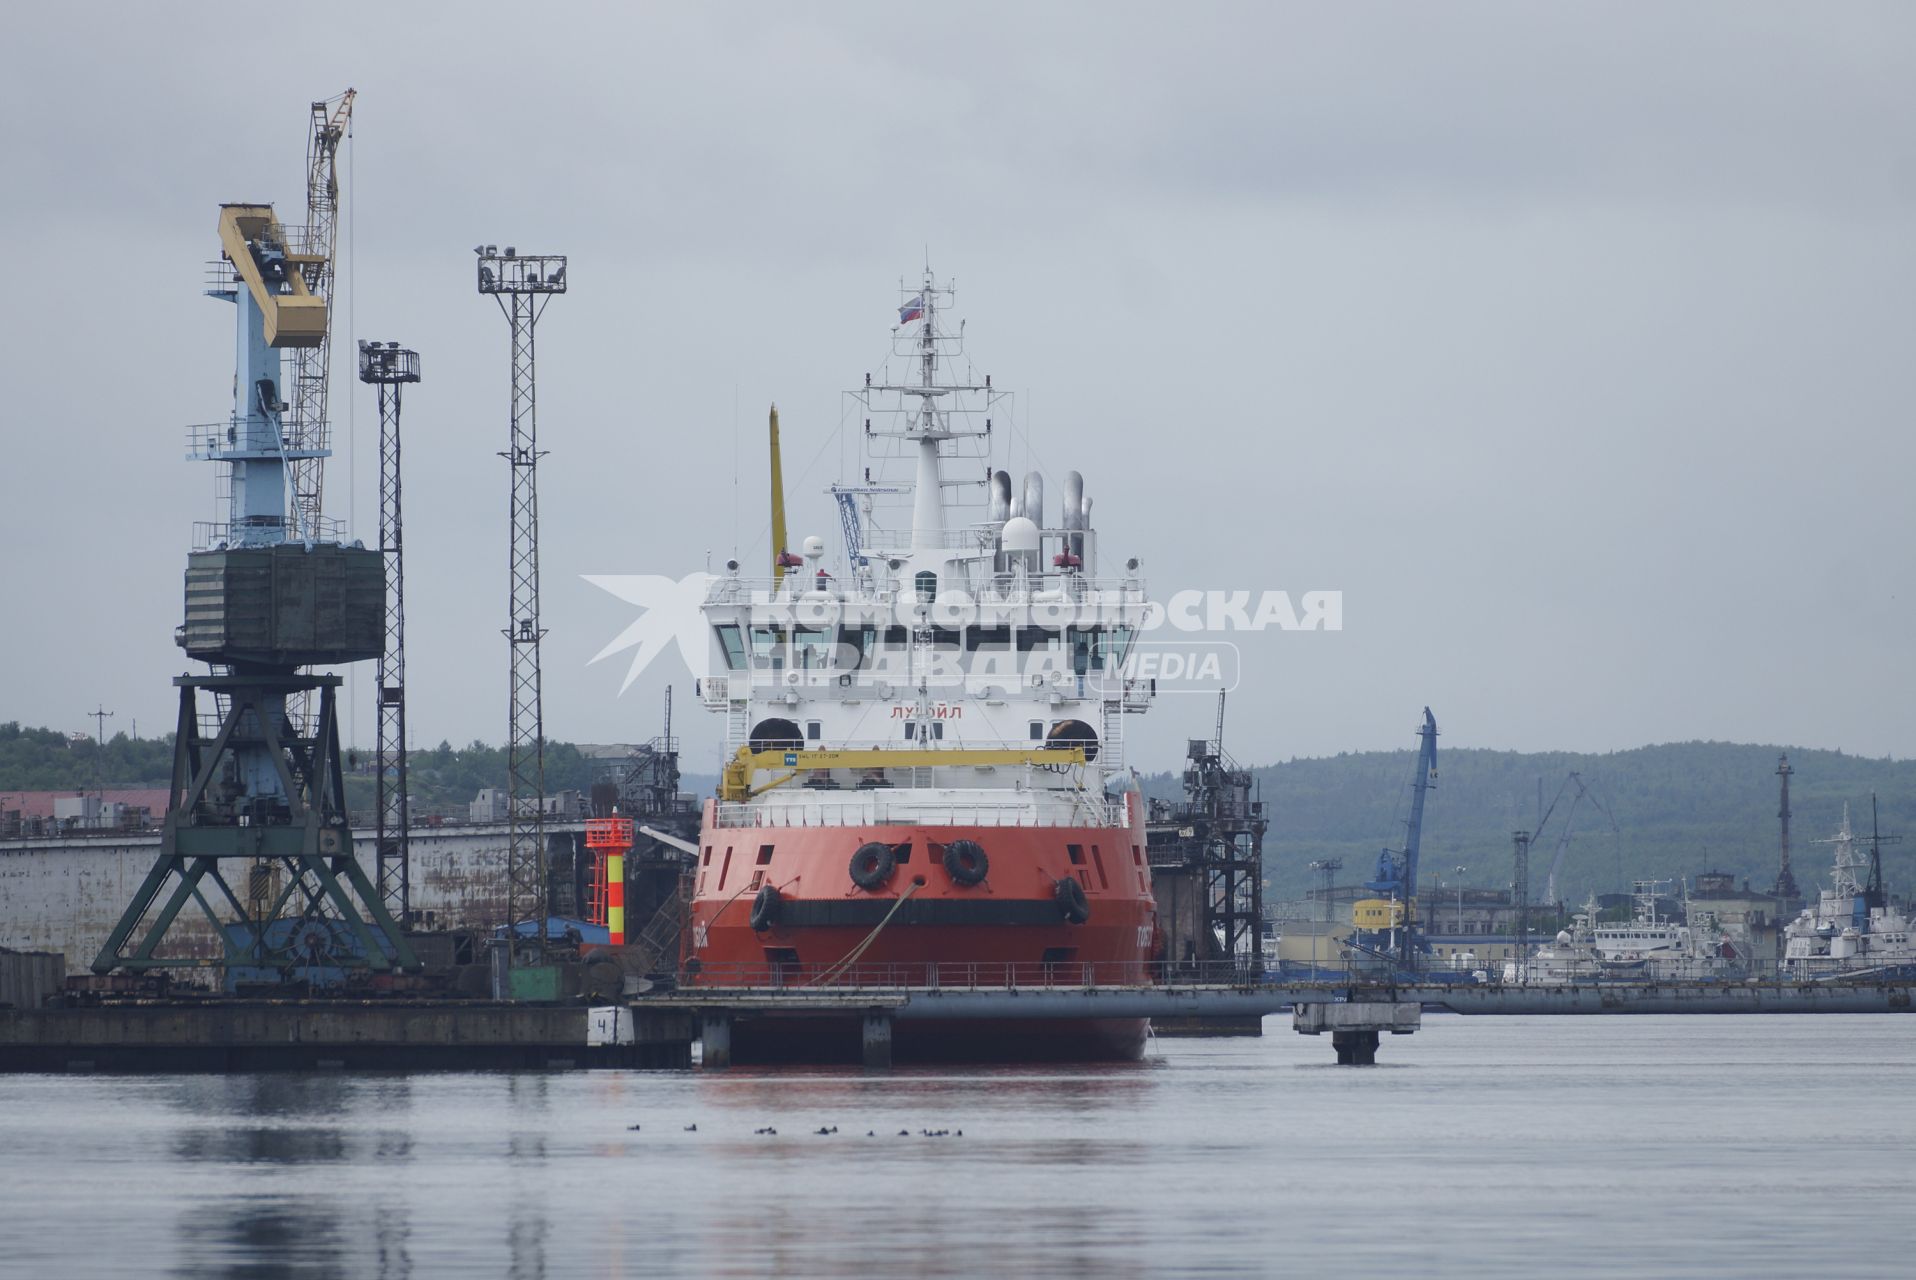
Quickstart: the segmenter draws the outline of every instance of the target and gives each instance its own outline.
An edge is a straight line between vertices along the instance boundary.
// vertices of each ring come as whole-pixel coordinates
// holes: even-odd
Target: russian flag
[[[921,293],[899,309],[899,321],[901,325],[912,321],[921,318],[924,313],[924,295]]]

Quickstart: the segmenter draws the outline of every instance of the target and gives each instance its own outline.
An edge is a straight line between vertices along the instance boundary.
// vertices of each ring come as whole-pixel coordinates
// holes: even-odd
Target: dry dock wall
[[[0,948],[65,953],[69,972],[85,972],[158,857],[160,836],[154,832],[54,840],[0,841]],[[421,928],[489,927],[504,919],[507,830],[505,824],[418,829],[411,834],[411,903]],[[181,914],[168,950],[209,957],[220,955],[218,940],[198,908],[190,904]],[[579,823],[548,824],[548,839],[570,841],[583,834]],[[371,840],[363,837],[356,842],[356,855],[370,877],[373,867]],[[229,881],[244,894],[244,873],[228,868]]]
[[[196,1003],[145,1003],[69,1009],[0,1010],[0,1071],[236,1071],[249,1070],[546,1069],[602,1066],[680,1068],[690,1066],[691,1017],[681,1011],[627,1010],[626,1034],[610,1039],[592,1033],[592,1011],[580,1006],[374,1002],[257,1002],[215,1000]]]

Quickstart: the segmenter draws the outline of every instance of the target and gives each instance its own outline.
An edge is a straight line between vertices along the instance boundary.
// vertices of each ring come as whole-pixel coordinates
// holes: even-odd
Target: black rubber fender
[[[749,921],[750,927],[756,932],[762,932],[776,924],[780,913],[781,897],[776,887],[770,884],[763,885],[753,900]]]
[[[977,842],[967,839],[960,839],[952,842],[946,846],[943,855],[943,864],[953,882],[966,886],[979,884],[987,877],[989,870],[989,860],[983,848]]]
[[[1075,878],[1067,876],[1057,880],[1054,889],[1054,897],[1065,921],[1070,924],[1081,925],[1088,921],[1090,913],[1090,904],[1084,888]]]
[[[859,888],[874,892],[890,880],[896,869],[896,855],[890,845],[874,841],[862,845],[852,856],[849,868],[850,878]]]

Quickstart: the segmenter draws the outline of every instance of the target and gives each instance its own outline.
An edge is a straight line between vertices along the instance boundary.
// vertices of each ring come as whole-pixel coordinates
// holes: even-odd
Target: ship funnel
[[[1041,530],[1045,527],[1044,479],[1040,472],[1028,472],[1025,478],[1023,491],[1024,497],[1022,515],[1029,519]]]
[[[1086,527],[1085,512],[1084,483],[1082,474],[1072,469],[1065,477],[1061,519],[1061,526],[1069,532],[1066,540],[1068,553],[1082,559],[1084,538],[1081,531]]]
[[[1013,515],[1011,479],[1007,471],[999,470],[992,473],[988,519],[992,523],[1000,526]]]

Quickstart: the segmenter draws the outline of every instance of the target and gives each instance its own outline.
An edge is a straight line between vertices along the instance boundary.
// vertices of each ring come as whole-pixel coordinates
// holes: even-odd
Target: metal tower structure
[[[1779,871],[1771,889],[1771,894],[1780,900],[1781,909],[1792,913],[1801,900],[1801,894],[1792,872],[1791,861],[1789,780],[1793,772],[1786,755],[1781,755],[1776,773],[1780,781],[1780,804],[1778,815],[1780,826],[1780,856]]]
[[[510,447],[502,454],[510,468],[509,610],[505,630],[510,655],[507,784],[509,839],[507,875],[508,927],[516,931],[525,921],[535,921],[529,959],[540,963],[545,955],[548,909],[544,819],[543,739],[540,652],[544,632],[540,617],[538,539],[535,325],[552,296],[566,292],[566,258],[561,255],[519,255],[514,247],[481,246],[476,249],[478,293],[494,297],[509,324],[511,348]]]
[[[1215,738],[1188,740],[1183,803],[1152,815],[1149,833],[1154,865],[1183,865],[1197,868],[1202,876],[1201,910],[1203,938],[1216,952],[1195,957],[1198,961],[1223,960],[1246,966],[1261,963],[1260,928],[1262,921],[1262,838],[1269,825],[1250,770],[1241,768],[1223,748],[1224,694],[1220,693]]]
[[[1514,851],[1513,900],[1515,911],[1515,936],[1518,971],[1522,979],[1527,981],[1530,927],[1529,908],[1529,857],[1532,839],[1532,832],[1518,830],[1513,833]]]
[[[289,469],[294,461],[325,456],[325,450],[288,445],[281,352],[325,342],[328,302],[312,292],[303,273],[312,261],[288,236],[269,206],[227,205],[220,210],[218,230],[224,256],[210,294],[237,307],[237,354],[232,411],[225,421],[188,429],[189,456],[220,464],[227,490],[227,520],[204,531],[205,545],[188,556],[184,623],[175,636],[189,657],[207,663],[214,674],[182,676],[169,805],[157,861],[92,964],[95,971],[224,966],[228,976],[324,978],[350,968],[415,967],[418,961],[355,858],[345,802],[335,701],[341,677],[301,669],[378,657],[385,566],[378,551],[289,535]],[[195,901],[213,926],[220,955],[196,948],[161,953],[160,948],[188,900]],[[320,698],[310,728],[289,712],[288,700],[317,692]],[[242,898],[220,868],[232,859],[252,863]],[[202,717],[200,694],[210,694],[216,714]]]
[[[103,703],[98,703],[94,712],[84,714],[96,720],[96,732],[94,764],[96,796],[104,810],[104,759],[104,720],[115,716],[116,712],[104,710]]]
[[[289,460],[289,513],[296,536],[313,538],[321,532],[323,464],[329,444],[328,395],[332,343],[330,334],[317,344],[295,348],[291,408],[285,424],[287,445],[301,455]],[[301,271],[310,293],[331,302],[333,287],[337,220],[340,207],[336,152],[350,126],[355,91],[349,87],[340,97],[311,103],[306,168],[307,226],[295,236],[304,238]]]
[[[409,805],[406,728],[402,494],[400,425],[402,386],[420,381],[419,355],[394,343],[359,342],[359,380],[378,387],[380,422],[380,550],[386,561],[386,585],[383,647],[377,669],[375,774],[376,782],[376,884],[387,912],[403,924],[409,921]]]
[[[1322,882],[1317,895],[1323,907],[1323,921],[1329,923],[1333,917],[1332,901],[1334,897],[1336,873],[1344,866],[1341,858],[1333,857],[1312,861],[1307,864],[1307,869],[1320,874]]]
[[[1878,819],[1877,796],[1873,791],[1871,796],[1872,822],[1870,841],[1870,873],[1864,888],[1865,909],[1882,909],[1890,905],[1883,875],[1881,859],[1881,845],[1899,843],[1903,840],[1900,835],[1881,835]]]

